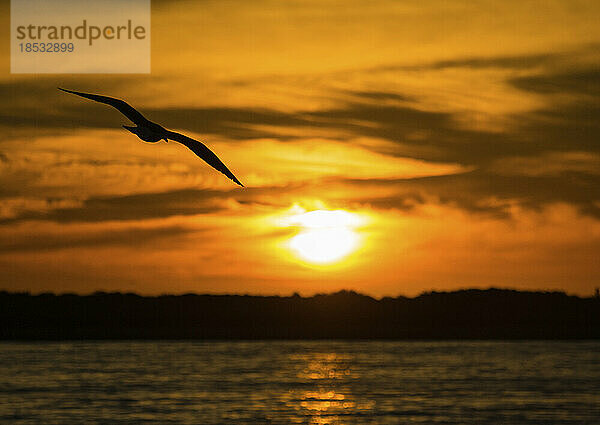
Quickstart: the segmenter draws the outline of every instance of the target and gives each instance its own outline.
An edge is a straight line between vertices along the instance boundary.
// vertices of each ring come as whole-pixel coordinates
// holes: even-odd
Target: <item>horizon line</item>
[[[121,295],[134,296],[145,298],[178,297],[187,296],[231,296],[273,298],[273,297],[284,298],[302,298],[306,299],[321,296],[328,296],[344,294],[350,294],[370,298],[377,301],[390,298],[391,299],[405,298],[406,299],[415,299],[424,296],[440,294],[454,294],[464,292],[489,292],[493,291],[508,292],[513,292],[525,294],[558,294],[582,299],[591,298],[598,298],[598,292],[599,288],[595,288],[596,292],[588,295],[582,295],[570,293],[563,289],[520,289],[512,287],[506,287],[490,286],[488,287],[465,287],[452,290],[431,290],[423,291],[416,295],[412,296],[399,294],[395,295],[383,295],[378,297],[352,289],[346,288],[329,292],[315,292],[309,295],[303,295],[296,291],[290,294],[258,293],[246,293],[204,292],[191,292],[148,294],[129,291],[108,291],[100,289],[92,292],[81,293],[68,291],[62,292],[42,291],[38,292],[30,291],[14,291],[0,288],[0,294],[39,296],[47,295],[58,296],[76,296],[85,297],[105,295]]]

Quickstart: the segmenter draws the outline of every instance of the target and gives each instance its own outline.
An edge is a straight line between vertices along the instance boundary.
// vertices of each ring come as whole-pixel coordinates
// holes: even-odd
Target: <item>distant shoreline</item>
[[[197,295],[193,294],[150,296],[101,292],[88,295],[15,293],[0,291],[0,340],[47,340],[404,340],[408,341],[445,340],[571,340],[600,339],[600,298],[568,295],[562,292],[534,292],[492,288],[488,289],[469,289],[451,292],[428,292],[413,298],[402,297],[377,299],[351,291],[310,296]]]

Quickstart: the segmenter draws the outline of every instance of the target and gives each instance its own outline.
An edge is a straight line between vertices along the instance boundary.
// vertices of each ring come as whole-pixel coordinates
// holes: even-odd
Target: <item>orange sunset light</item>
[[[3,51],[5,66],[0,81],[7,94],[0,101],[0,289],[9,291],[58,292],[130,291],[142,294],[185,293],[310,294],[348,289],[374,296],[417,295],[425,291],[496,286],[527,290],[561,290],[581,296],[594,295],[600,271],[600,128],[598,124],[600,43],[600,2],[466,2],[356,1],[234,2],[151,2],[151,74],[9,74],[10,48]],[[123,99],[152,122],[205,144],[245,187],[238,186],[179,142],[145,144],[121,125],[132,126],[131,120],[114,108],[59,90],[55,87]]]
[[[297,228],[297,233],[283,243],[283,247],[291,252],[295,257],[308,264],[326,266],[339,263],[345,259],[362,245],[365,237],[361,233],[361,228],[368,220],[360,214],[342,210],[336,210],[318,209],[306,212],[302,207],[294,206],[280,222],[281,226]]]

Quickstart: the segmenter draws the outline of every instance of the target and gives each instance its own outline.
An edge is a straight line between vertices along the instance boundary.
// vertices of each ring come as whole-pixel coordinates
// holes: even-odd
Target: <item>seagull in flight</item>
[[[211,166],[225,175],[238,185],[243,187],[243,185],[234,175],[212,151],[202,143],[177,132],[170,131],[155,123],[148,120],[139,112],[123,100],[105,96],[80,92],[65,89],[58,87],[61,91],[77,95],[94,101],[106,104],[115,108],[138,126],[129,126],[123,125],[123,127],[145,142],[155,143],[165,139],[167,143],[169,139],[181,143],[190,149],[199,157]]]

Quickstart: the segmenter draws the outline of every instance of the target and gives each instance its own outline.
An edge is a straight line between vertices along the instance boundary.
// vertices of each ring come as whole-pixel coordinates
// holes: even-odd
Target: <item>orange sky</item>
[[[196,292],[278,294],[328,292],[346,288],[373,295],[414,295],[423,291],[495,286],[528,289],[551,289],[589,296],[599,284],[600,222],[600,53],[599,3],[592,1],[431,1],[255,1],[234,0],[214,2],[152,1],[152,73],[148,75],[10,75],[8,59],[8,5],[4,1],[0,85],[0,289],[62,292],[133,291],[145,294]],[[56,86],[124,98],[150,119],[203,141],[217,153],[247,188],[239,188],[177,143],[146,145],[120,127],[128,121],[114,109],[56,91]],[[304,225],[299,215],[314,210],[342,210],[355,215],[356,223],[340,226],[356,235],[356,245],[346,257],[328,264],[314,264],[289,247],[291,239],[304,232],[320,232]]]

